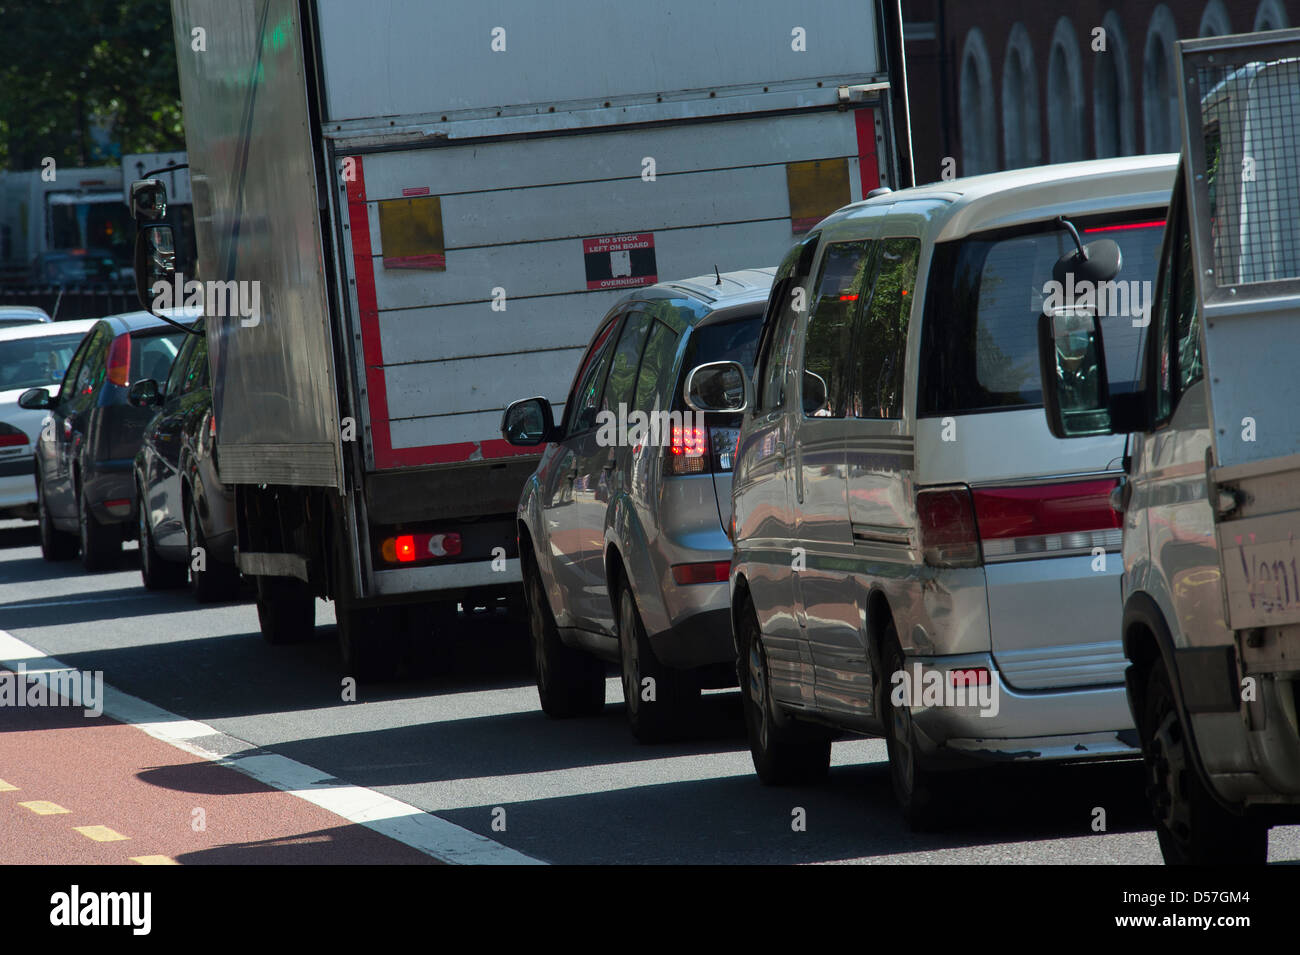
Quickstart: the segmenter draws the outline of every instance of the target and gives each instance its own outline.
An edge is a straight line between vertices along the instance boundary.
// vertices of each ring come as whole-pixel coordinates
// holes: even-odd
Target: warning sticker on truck
[[[653,285],[658,281],[653,232],[600,237],[583,240],[584,261],[588,290],[603,290]]]

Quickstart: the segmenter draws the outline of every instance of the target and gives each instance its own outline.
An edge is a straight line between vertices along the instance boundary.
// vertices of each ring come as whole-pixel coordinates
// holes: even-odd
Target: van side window
[[[820,237],[820,233],[814,233],[790,249],[777,271],[769,299],[755,372],[757,387],[756,410],[773,410],[784,406],[784,389],[786,366],[793,342],[797,317],[808,307],[803,286],[810,272]]]
[[[854,363],[850,385],[851,412],[855,417],[870,419],[897,419],[902,417],[903,388],[908,329],[920,255],[920,240],[916,238],[888,238],[881,240],[870,300],[856,327],[850,352]]]
[[[566,437],[594,428],[596,424],[596,415],[605,380],[605,373],[609,363],[612,334],[619,324],[617,319],[612,319],[598,333],[586,355],[575,380],[566,410]]]
[[[843,417],[845,406],[845,376],[852,321],[870,292],[868,281],[875,243],[867,240],[827,244],[823,257],[805,338],[804,371],[820,377],[825,384],[827,402],[819,408],[804,407],[804,415],[818,417]]]

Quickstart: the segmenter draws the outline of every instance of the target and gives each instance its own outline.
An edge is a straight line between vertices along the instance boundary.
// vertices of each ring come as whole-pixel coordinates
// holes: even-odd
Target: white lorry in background
[[[1108,321],[1088,311],[1062,310],[1039,319],[1040,359],[1048,420],[1058,437],[1129,432],[1125,480],[1111,500],[1124,515],[1122,597],[1128,695],[1144,750],[1147,789],[1164,858],[1169,863],[1264,862],[1270,825],[1300,822],[1300,401],[1300,340],[1295,325],[1300,299],[1300,29],[1186,41],[1179,43],[1183,159],[1169,214],[1139,388],[1129,394],[1111,393],[1101,347]]]
[[[898,184],[880,3],[820,4],[794,15],[779,0],[660,1],[650,6],[591,0],[450,5],[417,0],[172,0],[203,289],[256,291],[258,316],[208,306],[208,330],[220,473],[236,489],[239,567],[256,578],[262,633],[269,641],[296,640],[312,629],[315,597],[334,599],[341,650],[352,676],[390,674],[414,637],[428,637],[463,604],[484,607],[521,594],[514,507],[537,456],[495,437],[504,405],[522,394],[539,394],[561,407],[577,361],[599,317],[626,291],[671,276],[775,264],[795,234],[876,187]]]

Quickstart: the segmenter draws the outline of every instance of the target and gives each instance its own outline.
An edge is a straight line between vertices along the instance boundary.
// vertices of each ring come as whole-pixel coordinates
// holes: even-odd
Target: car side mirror
[[[162,395],[157,380],[150,378],[135,381],[129,388],[127,397],[128,403],[135,407],[144,408],[155,406],[162,403]]]
[[[544,444],[556,438],[553,411],[547,398],[539,396],[513,402],[505,409],[500,428],[503,437],[510,445],[518,447],[532,447]]]
[[[803,414],[813,416],[827,407],[828,403],[828,389],[826,381],[820,376],[815,373],[805,370],[802,379],[802,396]]]
[[[137,231],[134,252],[134,273],[136,293],[142,307],[153,315],[154,288],[158,284],[170,284],[175,275],[175,254],[174,233],[171,224],[142,224]]]
[[[22,393],[17,402],[19,407],[29,410],[48,410],[54,406],[54,400],[46,388],[31,388]]]
[[[695,366],[688,374],[684,386],[684,397],[688,406],[694,410],[705,413],[741,413],[748,409],[750,402],[750,384],[743,366],[736,361],[716,361]]]

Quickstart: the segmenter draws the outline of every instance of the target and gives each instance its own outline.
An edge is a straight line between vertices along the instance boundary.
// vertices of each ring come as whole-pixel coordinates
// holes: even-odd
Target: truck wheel
[[[741,697],[751,755],[756,774],[763,784],[773,786],[816,783],[828,774],[831,752],[831,736],[816,727],[799,725],[788,717],[785,725],[779,725],[775,709],[777,705],[772,695],[769,671],[756,616],[752,606],[746,604],[741,610],[741,630],[739,637]]]
[[[661,665],[648,639],[630,587],[625,584],[618,589],[619,627],[622,680],[628,722],[635,737],[642,743],[656,743],[679,738],[688,731],[698,707],[700,689],[690,673]]]
[[[115,568],[120,560],[122,541],[121,528],[117,525],[103,525],[93,514],[89,503],[80,489],[78,494],[79,542],[82,564],[87,571],[97,571]]]
[[[147,590],[174,589],[185,585],[185,565],[170,562],[160,556],[156,551],[148,523],[148,515],[145,496],[137,486],[137,519],[142,582]]]
[[[187,536],[188,576],[191,592],[199,604],[233,600],[238,595],[240,584],[239,571],[235,565],[221,561],[208,552],[207,543],[194,498],[190,496],[187,509]],[[204,558],[202,570],[195,569],[195,549],[201,549]]]
[[[410,616],[406,607],[347,607],[336,602],[336,614],[340,654],[346,674],[363,683],[390,681],[395,677],[404,659],[411,629]]]
[[[1148,796],[1164,861],[1171,865],[1264,864],[1267,859],[1268,827],[1260,821],[1229,812],[1214,799],[1193,762],[1189,740],[1178,715],[1171,683],[1163,658],[1157,659],[1149,674],[1141,728]]]
[[[46,561],[55,562],[70,560],[77,555],[77,536],[58,530],[55,526],[46,501],[42,481],[37,481],[39,534],[42,556]]]
[[[296,578],[273,576],[257,576],[256,602],[261,633],[267,643],[279,645],[306,641],[313,636],[315,621],[315,598],[307,584]]]
[[[950,806],[945,787],[933,772],[928,771],[916,742],[916,735],[909,706],[895,706],[891,691],[884,702],[885,718],[884,724],[892,787],[897,801],[909,828],[918,832],[942,828],[949,818]],[[905,670],[905,660],[892,619],[883,634],[882,644],[885,667],[883,685],[892,689],[891,674]]]
[[[561,718],[598,715],[603,711],[605,703],[605,666],[595,657],[563,644],[559,636],[551,609],[536,565],[529,559],[524,565],[530,635],[533,648],[534,669],[540,703],[543,711],[552,718]]]

